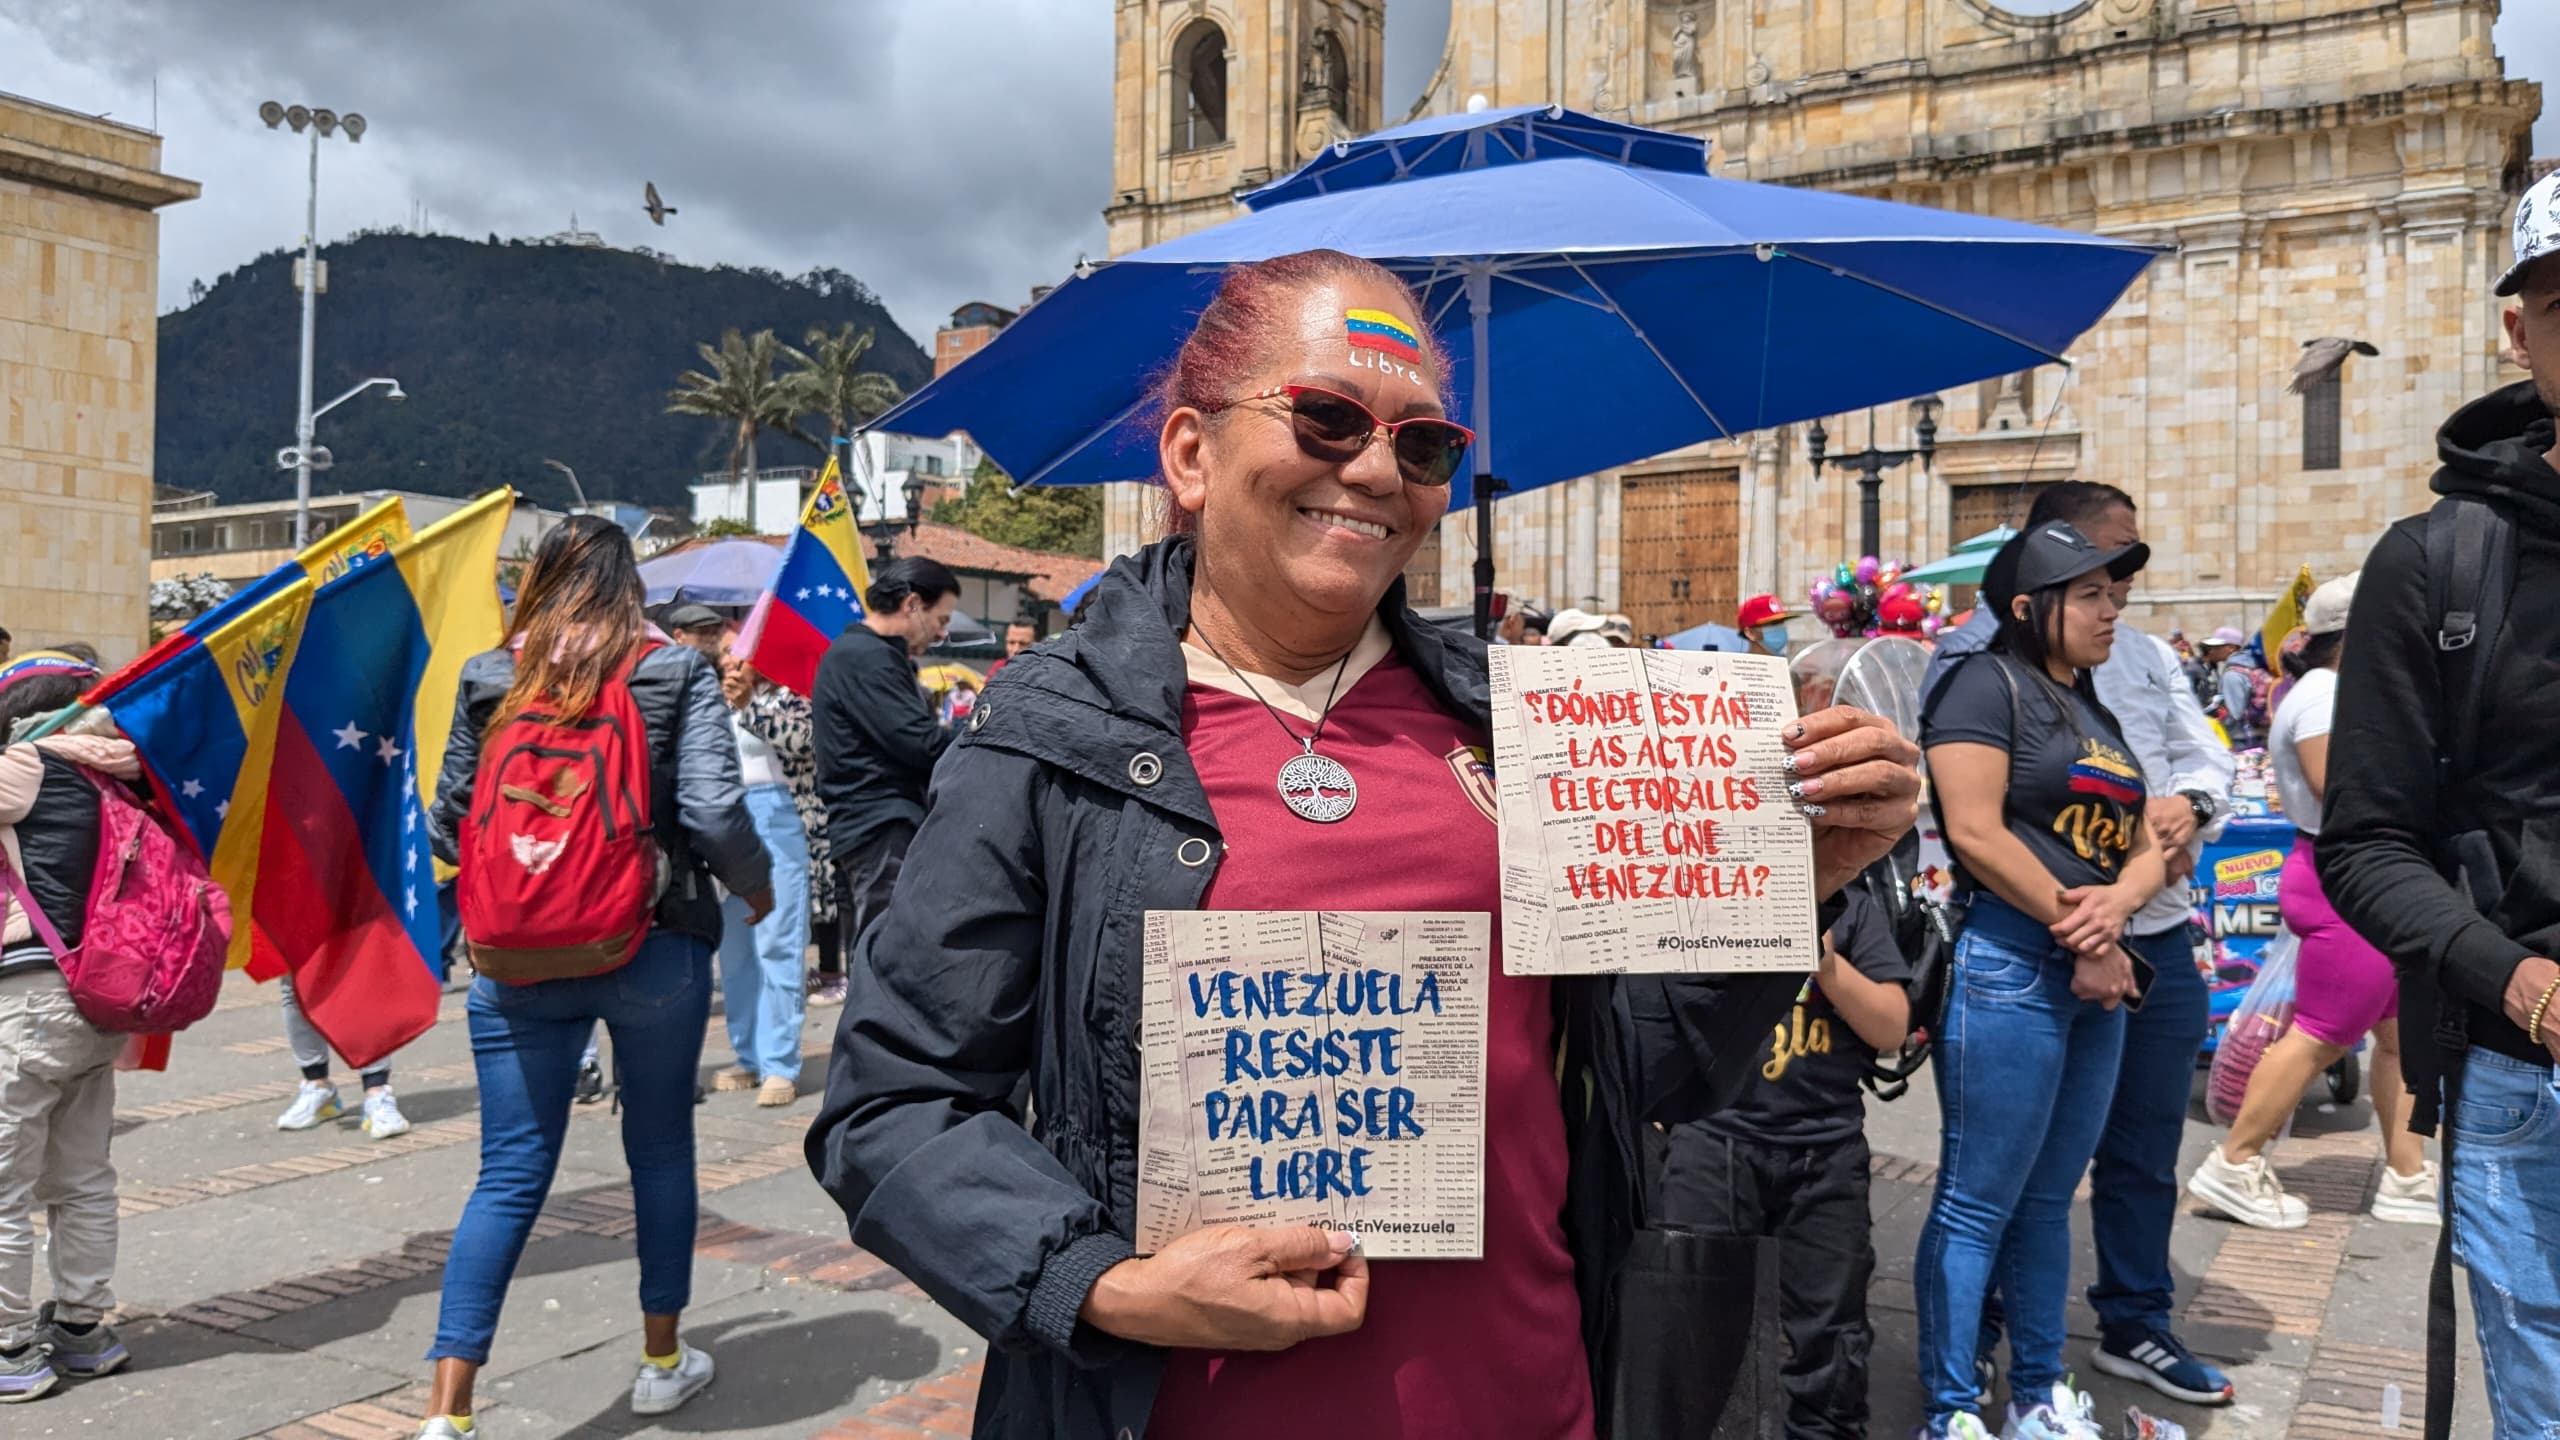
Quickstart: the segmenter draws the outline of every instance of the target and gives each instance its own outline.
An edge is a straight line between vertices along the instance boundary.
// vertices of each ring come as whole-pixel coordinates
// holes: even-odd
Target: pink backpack
[[[34,930],[56,957],[75,1005],[91,1024],[110,1032],[160,1034],[181,1030],[211,1013],[222,982],[233,925],[228,896],[210,877],[204,863],[119,782],[84,769],[81,773],[98,790],[99,846],[79,948],[66,949],[56,928],[34,902],[24,879],[0,851],[0,917],[11,900],[26,911]]]

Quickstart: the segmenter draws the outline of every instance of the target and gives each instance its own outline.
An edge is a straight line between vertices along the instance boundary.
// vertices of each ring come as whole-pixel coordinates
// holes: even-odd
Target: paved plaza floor
[[[477,1168],[475,1095],[460,993],[446,996],[443,1021],[395,1062],[394,1084],[416,1129],[386,1144],[366,1139],[353,1118],[297,1134],[272,1128],[297,1083],[270,989],[234,975],[215,1015],[181,1038],[169,1073],[120,1076],[116,1157],[123,1179],[124,1232],[117,1281],[131,1368],[0,1412],[0,1437],[105,1440],[397,1440],[413,1432],[423,1396],[443,1252]],[[646,1423],[627,1412],[627,1384],[640,1352],[630,1207],[615,1118],[604,1104],[577,1109],[560,1177],[519,1272],[479,1395],[488,1440],[602,1436],[868,1437],[966,1435],[983,1343],[885,1265],[847,1243],[840,1214],[806,1175],[799,1144],[815,1102],[759,1110],[750,1094],[714,1094],[698,1113],[702,1221],[686,1335],[718,1360],[718,1381],[684,1411]],[[2236,1378],[2241,1403],[2216,1413],[2169,1404],[2085,1370],[2092,1317],[2075,1298],[2073,1359],[2111,1420],[2134,1398],[2211,1439],[2382,1435],[2386,1387],[2398,1387],[2403,1433],[2416,1433],[2423,1401],[2423,1291],[2434,1232],[2364,1217],[2379,1165],[2379,1143],[2364,1103],[2326,1110],[2308,1101],[2277,1166],[2315,1211],[2310,1229],[2278,1236],[2183,1214],[2175,1237],[2184,1335]],[[1874,1435],[1901,1437],[1917,1418],[1910,1258],[1926,1208],[1936,1152],[1936,1106],[1924,1083],[1896,1104],[1871,1106],[1878,1250]],[[811,1012],[807,1080],[817,1083],[836,1011]],[[703,1074],[728,1059],[716,1016]],[[2200,1114],[2189,1135],[2190,1161],[2212,1138]],[[2486,1433],[2474,1402],[2462,1433]]]

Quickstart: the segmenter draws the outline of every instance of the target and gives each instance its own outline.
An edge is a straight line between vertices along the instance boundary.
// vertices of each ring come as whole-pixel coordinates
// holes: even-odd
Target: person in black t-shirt
[[[2061,1359],[2071,1252],[2069,1208],[2107,1120],[2124,1040],[2123,1002],[2138,999],[2134,963],[2122,942],[2126,923],[2163,885],[2163,864],[2144,823],[2145,777],[2089,677],[2116,643],[2114,584],[2138,572],[2149,556],[2141,543],[2103,549],[2058,520],[2031,527],[2002,548],[1985,572],[1984,601],[2002,621],[1988,649],[1961,661],[1936,690],[1921,719],[1934,801],[1956,865],[1965,918],[1934,1054],[1942,1117],[1941,1171],[1915,1265],[1923,1379],[1933,1437],[1976,1407],[1976,1358],[1984,1297],[1996,1269],[2009,1313],[2011,1433],[2066,1433],[2090,1403],[2066,1383]]]
[[[1861,883],[1849,886],[1843,915],[1828,932],[1819,967],[1761,1052],[1760,1077],[1731,1109],[1671,1130],[1663,1200],[1665,1223],[1710,1234],[1776,1237],[1780,1247],[1780,1321],[1787,1341],[1779,1379],[1790,1403],[1785,1433],[1793,1440],[1853,1440],[1868,1434],[1868,1364],[1873,1335],[1865,1301],[1875,1262],[1869,1201],[1869,1155],[1859,1081],[1880,1049],[1900,1046],[1908,1034],[1910,965],[1895,945],[1889,916]]]

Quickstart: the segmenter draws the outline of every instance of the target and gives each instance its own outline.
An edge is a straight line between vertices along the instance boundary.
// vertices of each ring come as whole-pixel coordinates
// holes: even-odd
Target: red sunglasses
[[[1319,386],[1286,383],[1230,403],[1236,405],[1286,397],[1289,403],[1293,435],[1302,454],[1331,465],[1348,465],[1365,451],[1378,431],[1385,431],[1400,474],[1407,483],[1438,487],[1450,484],[1462,455],[1475,438],[1473,430],[1441,417],[1414,417],[1392,422],[1382,420],[1361,401]]]

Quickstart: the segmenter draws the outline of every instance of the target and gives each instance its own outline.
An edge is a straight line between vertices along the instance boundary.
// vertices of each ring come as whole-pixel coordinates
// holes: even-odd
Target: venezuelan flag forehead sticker
[[[1418,337],[1413,329],[1394,315],[1380,310],[1352,309],[1346,312],[1346,327],[1348,342],[1354,350],[1369,349],[1383,352],[1409,364],[1419,363],[1421,356]]]

